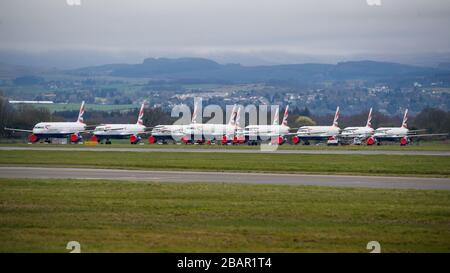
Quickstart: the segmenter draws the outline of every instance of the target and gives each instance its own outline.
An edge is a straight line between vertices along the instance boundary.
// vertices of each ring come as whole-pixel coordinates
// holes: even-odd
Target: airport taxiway
[[[14,166],[2,166],[0,169],[0,178],[24,178],[47,179],[100,179],[117,180],[140,181],[163,182],[196,182],[229,183],[269,184],[284,185],[303,185],[345,187],[387,188],[404,189],[450,190],[450,178],[406,177],[374,176],[330,175],[296,174],[260,173],[214,172],[174,171],[130,170],[110,169],[70,168],[36,167]]]

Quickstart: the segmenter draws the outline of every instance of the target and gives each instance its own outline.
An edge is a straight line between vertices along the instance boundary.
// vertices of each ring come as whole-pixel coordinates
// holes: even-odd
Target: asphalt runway
[[[0,168],[0,178],[25,178],[48,179],[98,179],[119,180],[140,181],[163,182],[197,182],[230,183],[267,184],[292,185],[305,185],[324,186],[347,187],[384,188],[407,189],[417,189],[450,190],[450,178],[403,177],[369,176],[323,175],[293,174],[245,173],[223,172],[201,172],[179,171],[155,171],[133,170],[103,169],[75,168],[57,168],[14,166],[5,166]]]
[[[241,149],[193,148],[124,148],[104,147],[105,148],[96,147],[31,147],[4,146],[0,147],[0,151],[18,151],[22,150],[45,151],[83,151],[106,152],[172,152],[179,153],[183,152],[192,153],[229,153],[252,154],[259,153],[292,154],[325,154],[348,155],[414,155],[437,156],[450,156],[450,151],[418,151],[404,150],[406,151],[392,150],[318,150],[279,150],[271,151],[256,149]]]

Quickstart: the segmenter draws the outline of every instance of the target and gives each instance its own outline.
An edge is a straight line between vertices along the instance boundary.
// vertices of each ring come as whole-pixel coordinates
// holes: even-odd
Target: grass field
[[[29,151],[0,151],[0,164],[11,165],[76,166],[98,167],[105,168],[184,170],[221,171],[275,172],[288,173],[318,173],[341,174],[388,175],[431,176],[450,177],[450,157],[439,156],[367,155],[336,155],[276,154],[270,154],[214,153],[201,153],[151,152],[142,153],[134,152],[51,151]]]
[[[282,252],[367,252],[366,245],[370,240],[380,241],[382,252],[450,252],[450,191],[394,190],[292,186],[191,183],[187,184],[169,183],[145,183],[121,181],[79,180],[22,180],[0,179],[0,252],[69,252],[65,248],[68,241],[80,241],[82,252]]]
[[[287,144],[279,146],[278,149],[283,150],[328,150],[332,151],[349,150],[371,150],[375,151],[379,150],[406,151],[450,151],[450,143],[443,141],[432,141],[428,142],[422,142],[416,143],[406,146],[402,146],[395,144],[391,144],[378,146],[356,145],[337,146],[315,145],[293,145]],[[128,140],[113,140],[113,144],[109,145],[99,144],[94,147],[109,149],[108,148],[157,148],[198,149],[224,149],[228,150],[235,149],[244,149],[259,150],[260,146],[238,145],[200,145],[170,144],[160,145],[156,144],[150,145],[145,140],[137,145],[131,145]],[[30,147],[30,146],[25,139],[0,139],[0,146],[7,146]],[[77,148],[92,147],[92,144],[84,144],[76,145],[46,144],[35,144],[31,147],[66,147]]]

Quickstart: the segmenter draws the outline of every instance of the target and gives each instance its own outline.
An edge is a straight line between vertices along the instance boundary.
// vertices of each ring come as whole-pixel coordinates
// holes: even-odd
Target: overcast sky
[[[450,0],[382,0],[382,6],[369,6],[366,0],[81,0],[81,6],[68,5],[72,0],[0,0],[0,62],[41,62],[46,65],[73,66],[118,62],[141,62],[144,57],[168,57],[195,56],[211,58],[223,63],[237,62],[249,65],[308,62],[335,62],[343,60],[364,59],[388,60],[410,63],[435,62],[443,58],[449,61],[450,43]]]

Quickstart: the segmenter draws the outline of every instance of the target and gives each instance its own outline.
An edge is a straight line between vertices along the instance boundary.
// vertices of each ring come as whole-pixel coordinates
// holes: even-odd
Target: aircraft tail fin
[[[407,128],[408,112],[408,109],[406,109],[404,115],[402,123],[402,126],[403,128]]]
[[[367,121],[366,126],[366,127],[370,127],[371,129],[372,125],[371,123],[372,117],[372,108],[370,108]]]
[[[198,114],[198,107],[197,103],[194,103],[194,109],[193,111],[191,123],[196,123],[196,121]]]
[[[285,109],[284,116],[283,115],[282,125],[287,126],[288,124],[288,120],[287,122],[288,117],[288,113],[289,105],[287,105]]]
[[[82,101],[82,102],[79,113],[78,117],[77,122],[82,123],[84,123],[84,118],[83,118],[85,110],[85,101]]]
[[[145,102],[143,102],[140,109],[138,116],[138,118],[136,124],[141,125],[143,125],[143,120],[144,112]]]
[[[240,124],[240,117],[241,107],[238,107],[238,109],[236,115],[235,122],[235,126],[238,126],[239,128]]]
[[[231,115],[229,120],[228,125],[233,125],[235,124],[236,116],[237,112],[236,114],[236,104],[235,104],[232,109]]]
[[[279,125],[279,108],[277,105],[275,112],[273,120],[273,125]]]
[[[339,113],[340,115],[339,109],[339,105],[336,110],[333,122],[333,126],[337,127],[338,125]]]

